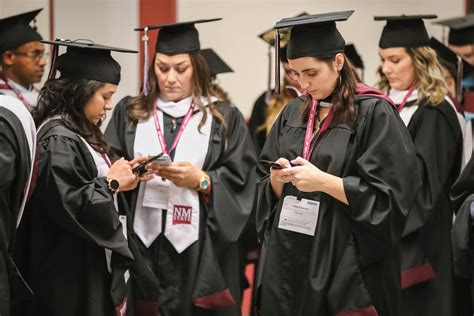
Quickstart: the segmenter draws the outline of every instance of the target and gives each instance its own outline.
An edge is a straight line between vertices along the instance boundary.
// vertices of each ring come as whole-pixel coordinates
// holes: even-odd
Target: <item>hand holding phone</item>
[[[152,162],[153,162],[163,156],[163,152],[159,154],[154,156],[149,157],[148,159],[141,163],[137,166],[133,168],[132,167],[132,172],[138,174],[139,178],[140,177],[147,172],[146,165],[147,165]]]
[[[285,167],[278,163],[273,161],[262,159],[260,159],[259,162],[267,168],[280,169],[284,169]]]

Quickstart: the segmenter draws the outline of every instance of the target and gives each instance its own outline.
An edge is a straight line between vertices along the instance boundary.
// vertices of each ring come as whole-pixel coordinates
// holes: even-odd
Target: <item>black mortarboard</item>
[[[470,15],[438,21],[434,23],[437,24],[449,27],[450,30],[448,40],[448,44],[460,46],[470,44],[474,44],[474,14],[470,14]]]
[[[150,26],[146,26],[141,28],[135,28],[134,31],[144,31],[144,35],[142,38],[144,45],[143,49],[144,53],[143,90],[144,95],[148,95],[148,72],[146,68],[148,65],[148,30],[160,30],[155,47],[155,52],[167,55],[187,54],[200,51],[199,33],[195,27],[195,24],[217,21],[223,18],[215,18],[213,19],[205,19],[167,24],[162,24]]]
[[[364,65],[360,55],[358,53],[354,45],[352,44],[347,44],[345,47],[345,48],[344,52],[347,57],[356,68],[359,68],[364,69]]]
[[[39,12],[43,10],[43,9],[36,10],[1,19],[0,22],[0,54],[10,49],[14,49],[24,44],[35,41],[38,41],[42,39],[41,35],[34,28],[29,25],[35,18]]]
[[[286,51],[288,59],[294,59],[309,56],[313,57],[329,55],[341,52],[344,52],[345,41],[339,32],[336,27],[336,21],[345,21],[355,12],[351,10],[345,11],[299,16],[300,17],[285,18],[276,23],[274,27],[277,31],[276,41],[279,41],[279,34],[281,29],[291,28],[290,35]],[[279,65],[277,64],[275,69],[276,83],[275,91],[279,94]]]
[[[209,48],[201,50],[201,54],[206,60],[208,64],[211,75],[211,76],[215,76],[218,74],[233,72],[233,70],[217,55],[213,49]]]
[[[382,32],[379,43],[379,47],[382,48],[403,47],[412,48],[424,46],[428,46],[430,39],[424,24],[423,19],[432,19],[437,18],[437,15],[403,15],[399,16],[375,16],[374,21],[388,21]]]
[[[120,81],[120,72],[121,68],[117,61],[112,58],[111,51],[127,53],[136,53],[138,51],[121,48],[111,47],[93,43],[93,42],[62,40],[58,39],[54,41],[50,41],[42,40],[43,43],[54,45],[53,62],[51,68],[50,78],[55,76],[55,69],[60,70],[61,77],[82,78],[118,85]],[[58,46],[67,46],[67,52],[57,57]]]
[[[196,52],[200,50],[200,44],[198,31],[195,27],[195,24],[217,21],[223,18],[215,18],[213,19],[207,19],[176,23],[155,25],[147,27],[147,30],[153,30],[160,29],[159,35],[155,46],[156,52],[162,53],[168,55],[184,54]],[[136,28],[135,31],[145,31],[145,28]]]
[[[288,59],[294,59],[307,56],[319,56],[328,55],[344,51],[345,41],[339,32],[336,27],[336,21],[345,21],[352,15],[354,11],[346,11],[309,15],[291,18],[286,18],[281,20],[275,24],[274,28],[278,30],[284,28],[292,27],[287,48],[287,55]]]

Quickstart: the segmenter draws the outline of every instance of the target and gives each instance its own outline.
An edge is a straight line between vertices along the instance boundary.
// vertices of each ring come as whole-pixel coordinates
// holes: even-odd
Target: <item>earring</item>
[[[342,78],[340,74],[339,75],[339,85],[342,85]]]

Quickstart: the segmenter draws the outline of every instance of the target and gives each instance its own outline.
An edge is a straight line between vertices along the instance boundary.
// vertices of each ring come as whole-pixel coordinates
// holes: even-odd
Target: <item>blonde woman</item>
[[[418,193],[416,201],[410,210],[408,220],[403,233],[401,262],[402,312],[403,316],[443,315],[448,316],[454,314],[453,294],[454,289],[450,234],[452,223],[453,210],[449,202],[449,190],[460,171],[462,155],[462,134],[460,125],[453,107],[446,99],[447,89],[435,51],[428,47],[429,38],[422,19],[437,17],[431,16],[376,17],[375,20],[388,20],[379,43],[379,54],[381,61],[379,85],[397,105],[401,117],[408,128],[416,148],[418,170],[422,178],[424,185]]]

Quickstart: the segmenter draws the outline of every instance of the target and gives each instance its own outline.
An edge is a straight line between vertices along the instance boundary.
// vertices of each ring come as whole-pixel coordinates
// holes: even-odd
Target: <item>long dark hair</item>
[[[203,113],[203,117],[198,127],[199,131],[204,124],[207,118],[207,112],[199,97],[203,96],[208,99],[208,107],[211,113],[224,127],[227,131],[227,125],[223,116],[216,110],[215,106],[211,101],[211,97],[216,95],[212,87],[212,82],[210,72],[206,61],[200,52],[189,54],[193,70],[192,81],[192,95],[193,101]],[[135,122],[149,119],[153,112],[154,103],[159,94],[159,86],[156,78],[155,69],[156,54],[148,69],[148,82],[149,92],[147,96],[141,94],[138,96],[133,98],[127,107],[127,113],[130,119]]]
[[[345,61],[339,75],[338,84],[333,92],[332,107],[334,110],[333,124],[339,124],[343,122],[353,125],[355,123],[357,114],[355,105],[356,97],[356,85],[360,80],[354,68],[351,64],[347,57],[343,53]],[[308,121],[312,98],[309,94],[305,100],[302,116],[304,122]],[[329,67],[333,67],[337,53],[333,55],[313,57],[318,60],[325,62]]]
[[[106,84],[93,80],[83,79],[59,78],[48,80],[40,91],[37,105],[32,113],[37,128],[48,118],[58,115],[62,117],[66,126],[86,140],[94,149],[100,153],[106,153],[108,148],[99,127],[101,123],[95,125],[87,119],[84,113],[84,108],[88,102],[94,95],[96,91]]]

